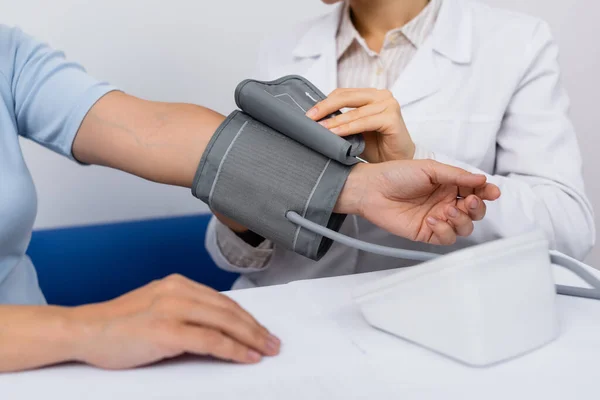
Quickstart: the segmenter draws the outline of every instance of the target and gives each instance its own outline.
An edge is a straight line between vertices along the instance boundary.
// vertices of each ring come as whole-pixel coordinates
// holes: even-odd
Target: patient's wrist
[[[370,167],[368,164],[357,164],[352,169],[347,179],[333,211],[340,214],[350,214],[361,215],[363,199],[368,179],[367,173]]]
[[[70,308],[55,307],[55,313],[60,323],[54,324],[53,329],[55,340],[55,347],[60,353],[60,360],[56,362],[71,361],[86,362],[86,354],[90,349],[90,337],[92,337],[96,328],[93,322],[94,318],[89,316],[87,310],[93,306],[89,305],[83,306]]]

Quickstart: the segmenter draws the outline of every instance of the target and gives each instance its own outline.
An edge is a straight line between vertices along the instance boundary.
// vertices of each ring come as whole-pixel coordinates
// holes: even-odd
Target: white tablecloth
[[[284,285],[228,293],[283,339],[284,345],[281,354],[253,366],[236,365],[192,357],[188,357],[130,371],[105,371],[82,365],[71,364],[22,373],[0,375],[0,399],[60,399],[65,400],[102,399],[308,399],[474,399],[600,399],[600,301],[559,296],[558,303],[562,332],[559,339],[539,350],[506,363],[483,369],[471,368],[372,328],[365,322],[351,300],[351,290],[361,283],[384,276],[392,271],[374,273],[291,283]],[[578,284],[580,279],[556,267],[556,281],[565,284]]]

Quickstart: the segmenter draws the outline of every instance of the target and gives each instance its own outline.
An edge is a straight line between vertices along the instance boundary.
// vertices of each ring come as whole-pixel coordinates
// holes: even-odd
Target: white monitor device
[[[559,325],[556,304],[556,289],[551,268],[551,260],[547,241],[542,232],[534,232],[522,236],[498,240],[458,251],[397,272],[383,279],[361,286],[354,294],[354,298],[365,318],[372,326],[471,366],[488,366],[525,354],[543,346],[559,336]]]

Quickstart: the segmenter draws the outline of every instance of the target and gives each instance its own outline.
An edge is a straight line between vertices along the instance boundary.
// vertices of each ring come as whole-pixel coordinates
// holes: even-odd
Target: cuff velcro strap
[[[240,111],[233,111],[222,124],[212,138],[202,158],[196,174],[192,190],[193,195],[209,205],[212,210],[230,218],[279,245],[314,260],[320,259],[328,250],[332,244],[331,240],[292,223],[286,217],[287,211],[292,211],[315,223],[338,231],[346,216],[332,212],[350,171],[351,167],[335,161],[271,128]]]

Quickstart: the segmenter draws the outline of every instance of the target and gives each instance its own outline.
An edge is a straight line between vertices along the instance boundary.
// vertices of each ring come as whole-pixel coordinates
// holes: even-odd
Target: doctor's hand
[[[486,208],[484,201],[494,201],[501,195],[498,186],[487,183],[485,175],[476,175],[461,169],[430,160],[408,160],[406,161],[394,161],[376,164],[359,164],[354,167],[346,182],[336,206],[335,212],[347,214],[357,214],[389,232],[408,239],[427,243],[448,245],[453,244],[458,236],[469,236],[473,230],[473,221],[481,220],[485,216]]]
[[[186,353],[209,356],[241,363],[256,363],[265,355],[276,355],[279,351],[280,342],[263,327],[247,312],[231,299],[207,287],[177,275],[173,275],[107,302],[73,308],[70,315],[79,325],[84,326],[82,338],[76,342],[76,360],[106,369],[122,369],[144,365]]]
[[[401,114],[400,106],[390,91],[367,88],[362,89],[336,89],[324,100],[318,103],[307,112],[307,116],[316,121],[336,134],[342,137],[355,134],[363,134],[366,146],[362,157],[371,163],[375,163],[394,160],[412,160],[415,152],[415,146],[407,129]],[[324,120],[325,117],[344,108],[354,108],[340,115]]]

